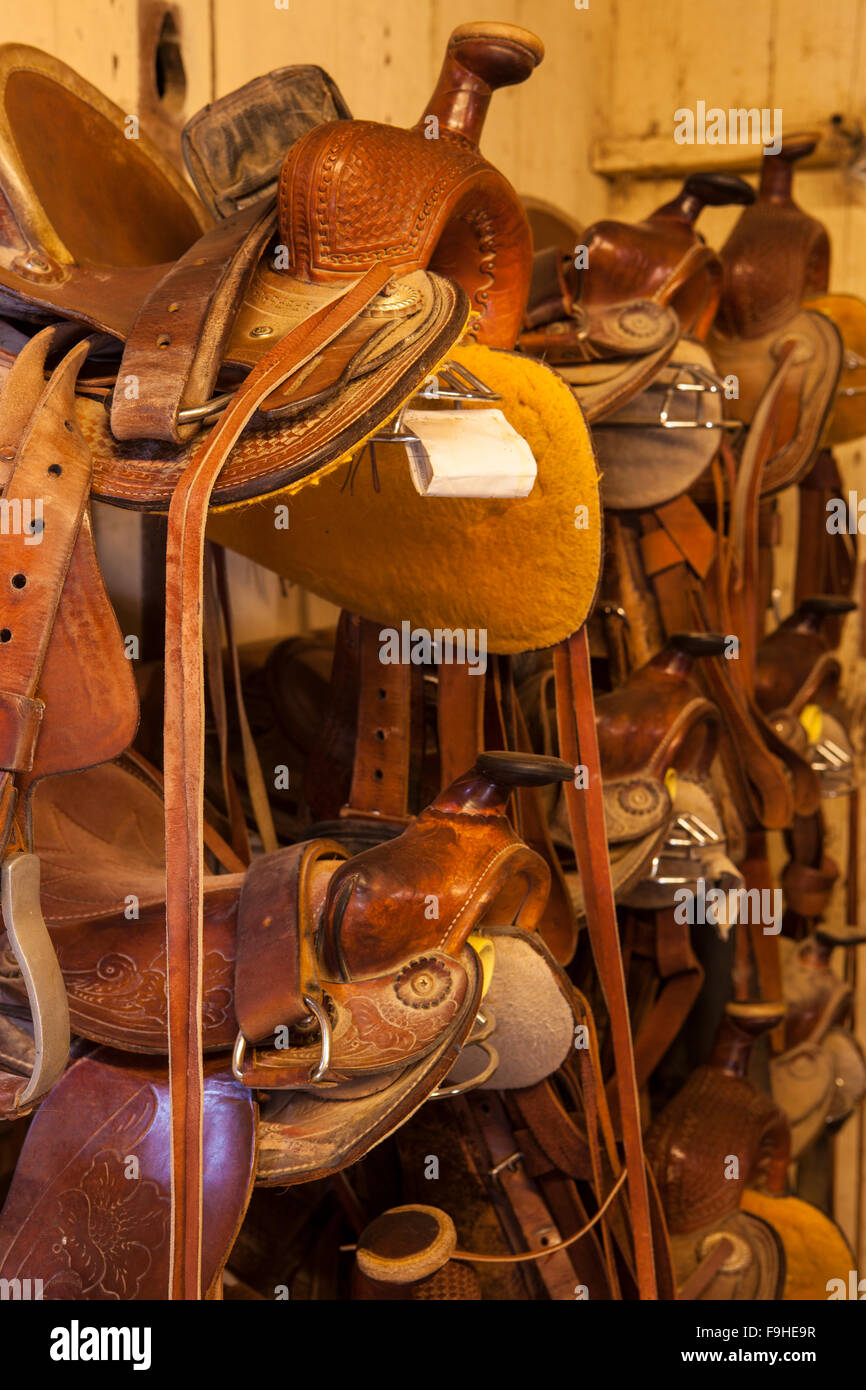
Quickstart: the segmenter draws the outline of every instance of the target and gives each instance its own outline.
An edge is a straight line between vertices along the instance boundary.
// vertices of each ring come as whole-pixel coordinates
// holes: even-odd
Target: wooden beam
[[[593,172],[609,179],[629,175],[638,179],[679,178],[693,172],[722,171],[730,173],[757,172],[761,162],[761,148],[756,145],[675,144],[672,131],[670,136],[619,138],[603,137],[592,143],[590,158]],[[819,127],[811,126],[820,136],[816,151],[802,162],[802,167],[817,168],[845,167],[863,146],[864,138],[863,125],[858,117],[844,117]]]

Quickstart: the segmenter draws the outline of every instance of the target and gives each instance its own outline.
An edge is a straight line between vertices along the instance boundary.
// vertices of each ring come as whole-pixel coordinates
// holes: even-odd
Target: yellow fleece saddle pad
[[[814,1206],[796,1197],[772,1197],[752,1189],[747,1189],[740,1204],[742,1209],[762,1219],[776,1231],[784,1245],[786,1269],[783,1297],[785,1301],[827,1301],[834,1286],[829,1281],[842,1279],[847,1287],[850,1270],[854,1268],[854,1256],[840,1230],[832,1220]]]
[[[539,470],[532,490],[526,498],[483,500],[421,496],[415,489],[402,445],[376,445],[376,474],[367,455],[306,483],[302,491],[287,491],[212,516],[208,536],[340,606],[399,630],[404,620],[423,629],[486,629],[489,652],[510,653],[553,645],[578,629],[587,617],[597,586],[601,552],[601,517],[597,469],[586,421],[569,388],[547,367],[518,354],[473,346],[453,349],[450,354],[502,397],[497,406],[530,446]]]
[[[822,443],[830,446],[850,442],[866,435],[866,301],[854,295],[829,294],[808,302],[803,307],[821,312],[833,322],[841,335],[843,346],[842,368],[832,409],[824,433]]]

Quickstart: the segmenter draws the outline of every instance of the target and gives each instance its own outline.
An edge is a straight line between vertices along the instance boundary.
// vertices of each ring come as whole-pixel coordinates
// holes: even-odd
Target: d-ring
[[[487,1040],[477,1039],[466,1045],[478,1046],[485,1052],[490,1060],[479,1074],[465,1081],[450,1087],[437,1087],[432,1090],[427,1098],[431,1100],[458,1096],[476,1088],[483,1084],[492,1077],[499,1065],[499,1056],[495,1048]]]
[[[308,1078],[309,1083],[316,1083],[323,1079],[330,1067],[332,1036],[330,1019],[325,1009],[309,996],[303,996],[303,1001],[319,1025],[321,1036],[321,1048],[320,1059]],[[232,1071],[237,1080],[244,1084],[243,1067],[247,1041],[243,1033],[239,1030],[235,1042],[232,1057]]]

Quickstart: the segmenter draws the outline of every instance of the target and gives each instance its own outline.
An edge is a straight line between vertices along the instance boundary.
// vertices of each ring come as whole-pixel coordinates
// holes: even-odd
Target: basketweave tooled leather
[[[776,1195],[784,1190],[790,1147],[790,1133],[785,1115],[769,1097],[758,1091],[744,1075],[757,1028],[764,1031],[782,1016],[783,1006],[772,1015],[769,1004],[752,1032],[746,1032],[729,1016],[723,1019],[710,1062],[695,1069],[683,1087],[652,1122],[646,1134],[646,1155],[654,1173],[671,1235],[684,1235],[723,1219],[736,1210],[746,1186],[764,1187]],[[730,1159],[739,1160],[735,1176]]]
[[[442,129],[437,140],[427,140],[418,128],[408,131],[361,121],[333,123],[311,131],[291,148],[281,172],[278,199],[279,234],[289,249],[289,265],[298,278],[323,283],[356,275],[378,260],[387,260],[398,274],[425,267],[456,278],[469,293],[475,313],[484,317],[471,330],[478,341],[494,346],[511,347],[517,335],[528,291],[530,267],[529,230],[520,203],[510,185],[461,134]]]
[[[724,284],[714,327],[722,335],[749,339],[783,327],[799,310],[804,301],[827,292],[829,282],[830,242],[823,224],[800,208],[790,194],[794,163],[813,151],[816,141],[810,137],[793,137],[787,139],[778,155],[763,157],[758,197],[741,214],[719,253],[724,270]]]

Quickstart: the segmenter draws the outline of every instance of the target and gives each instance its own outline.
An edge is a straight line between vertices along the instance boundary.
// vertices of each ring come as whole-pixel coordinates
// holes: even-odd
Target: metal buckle
[[[500,1174],[504,1171],[516,1171],[525,1156],[522,1151],[514,1151],[513,1153],[488,1170],[488,1176],[493,1179],[498,1179]]]
[[[311,1014],[318,1023],[321,1034],[321,1050],[319,1062],[312,1070],[308,1079],[310,1084],[315,1084],[323,1079],[330,1067],[332,1036],[330,1020],[325,1009],[309,996],[304,995],[303,1001]],[[247,1041],[243,1033],[239,1030],[235,1042],[232,1057],[232,1071],[238,1081],[244,1084],[243,1067]]]

